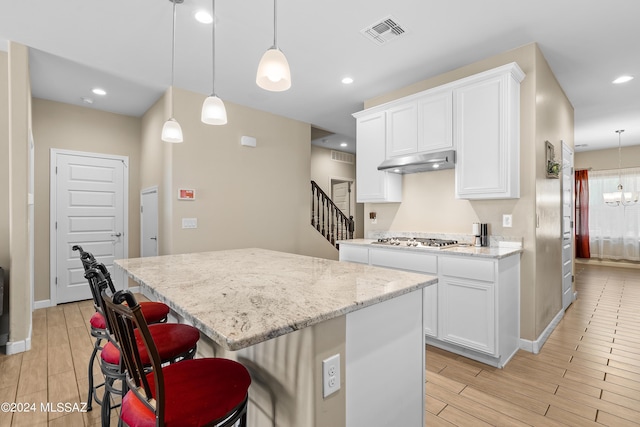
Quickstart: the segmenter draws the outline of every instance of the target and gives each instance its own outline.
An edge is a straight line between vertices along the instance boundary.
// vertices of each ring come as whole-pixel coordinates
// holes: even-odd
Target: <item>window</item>
[[[590,247],[591,257],[605,259],[640,261],[640,205],[611,207],[605,204],[603,198],[603,193],[616,191],[619,183],[623,185],[625,191],[640,191],[640,168],[626,168],[628,169],[593,171],[589,171],[589,221]]]

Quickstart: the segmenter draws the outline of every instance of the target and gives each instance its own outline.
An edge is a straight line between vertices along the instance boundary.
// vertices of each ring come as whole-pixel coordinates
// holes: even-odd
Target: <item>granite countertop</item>
[[[376,239],[352,239],[339,241],[339,245],[348,245],[365,246],[373,248],[383,248],[388,249],[414,252],[419,251],[425,253],[431,253],[435,255],[450,255],[500,259],[523,252],[522,247],[518,246],[498,246],[480,247],[460,245],[441,249],[426,247],[408,247],[405,245],[376,245],[371,243],[376,241]]]
[[[436,283],[437,277],[356,264],[254,248],[118,260],[114,263],[160,301],[165,303],[225,349],[234,351],[358,310]]]

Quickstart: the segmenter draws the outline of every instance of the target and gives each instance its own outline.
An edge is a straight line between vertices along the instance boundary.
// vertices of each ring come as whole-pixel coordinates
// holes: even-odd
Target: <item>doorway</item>
[[[562,142],[562,276],[562,298],[563,310],[566,310],[573,301],[572,285],[574,276],[573,272],[574,252],[573,246],[574,238],[573,234],[574,194],[573,151],[566,143]]]
[[[342,178],[330,178],[330,185],[331,191],[330,198],[336,206],[347,218],[351,217],[355,217],[355,199],[353,191],[353,180]],[[337,240],[348,239],[349,237],[340,233],[345,231],[337,228],[334,232]]]
[[[158,187],[154,186],[141,191],[141,206],[140,211],[141,215],[140,219],[141,223],[141,240],[140,244],[141,252],[141,257],[158,256]]]
[[[91,299],[92,297],[78,253],[72,250],[73,245],[81,245],[83,249],[92,253],[98,261],[104,263],[110,272],[117,289],[124,289],[125,275],[123,270],[113,271],[113,260],[128,257],[128,157],[60,150],[53,149],[51,152],[50,225],[50,292],[52,305],[68,302]]]

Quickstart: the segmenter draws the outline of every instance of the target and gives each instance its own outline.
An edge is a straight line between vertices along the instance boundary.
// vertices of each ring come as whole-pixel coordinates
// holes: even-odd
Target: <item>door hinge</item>
[[[143,213],[143,206],[140,207],[140,212]]]
[[[56,220],[55,224],[55,228],[57,231],[58,224]]]
[[[58,283],[58,279],[56,276],[55,280],[55,284],[57,287]]]

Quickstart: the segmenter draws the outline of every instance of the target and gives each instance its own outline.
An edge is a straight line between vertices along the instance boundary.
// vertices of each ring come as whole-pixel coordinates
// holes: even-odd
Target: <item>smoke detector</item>
[[[383,45],[400,37],[408,33],[407,27],[402,27],[393,16],[388,16],[366,27],[360,31],[365,37],[373,42],[377,45]]]

